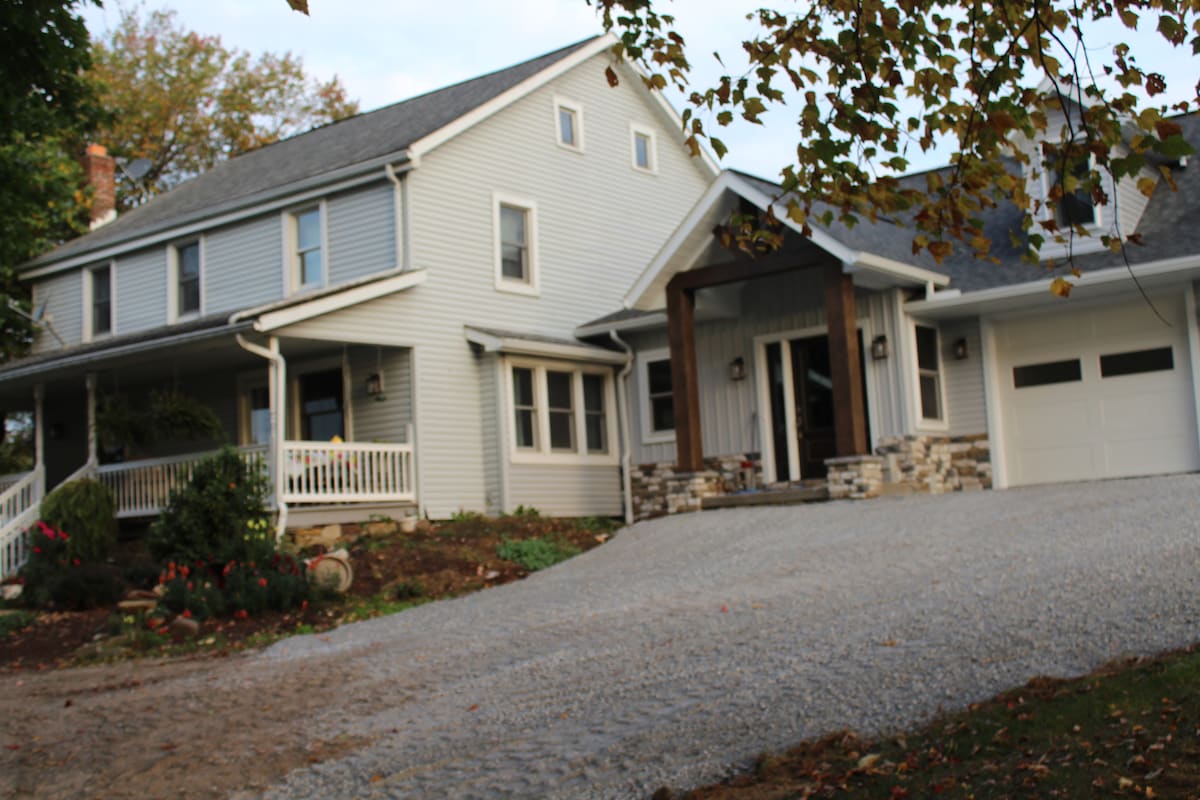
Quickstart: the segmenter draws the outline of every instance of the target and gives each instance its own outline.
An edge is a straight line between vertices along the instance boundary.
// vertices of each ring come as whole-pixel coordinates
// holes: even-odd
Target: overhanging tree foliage
[[[606,27],[619,37],[616,53],[643,66],[650,88],[676,87],[686,93],[685,134],[694,151],[705,138],[720,156],[727,148],[713,132],[739,118],[756,124],[770,107],[788,104],[798,126],[797,158],[781,172],[790,217],[800,224],[860,221],[902,214],[916,226],[914,249],[944,259],[958,242],[982,258],[993,244],[984,235],[980,215],[1000,202],[1012,201],[1024,212],[1022,244],[1033,259],[1043,243],[1087,234],[1083,227],[1058,223],[1057,206],[1082,191],[1098,204],[1108,203],[1104,177],[1136,179],[1143,167],[1158,170],[1168,184],[1172,178],[1162,162],[1191,152],[1171,114],[1190,110],[1190,103],[1153,105],[1167,90],[1167,77],[1141,70],[1128,43],[1117,43],[1104,58],[1085,46],[1087,25],[1096,20],[1116,16],[1129,31],[1154,29],[1166,47],[1181,48],[1185,59],[1200,52],[1200,3],[1192,0],[823,0],[757,11],[757,35],[740,43],[750,67],[743,75],[727,74],[709,87],[690,87],[691,62],[674,18],[651,0],[586,0],[600,10]],[[953,145],[950,173],[928,172],[924,188],[903,184],[894,176],[910,169],[910,152],[930,150],[945,140]],[[1032,160],[1058,179],[1046,198],[1031,196],[1018,174]],[[1069,125],[1061,131],[1048,129],[1054,108],[1069,109]],[[1020,138],[1046,142],[1032,154],[1019,146]],[[1140,191],[1153,191],[1153,180],[1139,180]],[[1113,235],[1104,244],[1119,250],[1121,238]],[[1048,76],[1051,90],[1041,93],[1035,88]]]
[[[135,8],[123,10],[117,26],[93,46],[94,65],[88,74],[101,104],[110,113],[97,137],[120,160],[149,159],[149,172],[137,183],[121,181],[118,194],[118,207],[130,207],[214,166],[217,162],[317,126],[358,113],[358,104],[348,99],[344,88],[336,77],[325,83],[308,78],[301,60],[289,53],[252,56],[245,51],[226,48],[219,39],[183,29],[173,11],[153,11],[144,17]]]

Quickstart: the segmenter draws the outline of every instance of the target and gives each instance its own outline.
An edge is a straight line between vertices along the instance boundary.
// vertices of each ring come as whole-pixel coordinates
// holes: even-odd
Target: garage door
[[[1152,299],[1171,327],[1159,320],[1144,302],[1057,311],[999,322],[995,327],[1006,467],[1009,485],[1181,472],[1200,469],[1200,454],[1189,356],[1185,306],[1181,294]]]

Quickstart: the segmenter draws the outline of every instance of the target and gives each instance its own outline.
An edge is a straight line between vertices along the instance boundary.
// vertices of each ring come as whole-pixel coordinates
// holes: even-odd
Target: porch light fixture
[[[366,380],[366,393],[368,397],[373,397],[378,401],[382,401],[385,399],[384,394],[384,383],[382,373],[377,372],[369,375]]]
[[[964,360],[968,358],[969,354],[967,342],[965,338],[960,338],[954,342],[953,349],[953,354],[956,360]]]
[[[737,381],[743,380],[746,376],[745,362],[743,357],[737,356],[730,364],[730,380]]]
[[[871,355],[874,360],[883,360],[888,358],[890,354],[889,344],[886,335],[881,334],[875,337],[871,342],[870,349]]]

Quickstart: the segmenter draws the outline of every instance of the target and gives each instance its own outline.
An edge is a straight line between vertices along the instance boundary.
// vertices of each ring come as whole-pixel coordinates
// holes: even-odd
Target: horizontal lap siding
[[[983,433],[988,430],[983,373],[983,365],[979,324],[976,318],[943,324],[941,328],[942,348],[942,362],[945,373],[946,407],[951,435],[967,435]],[[960,339],[966,340],[967,359],[959,360],[954,357],[954,343]]]
[[[205,235],[204,253],[205,313],[232,312],[279,299],[283,293],[282,258],[282,224],[279,215],[268,215],[244,223],[219,229]]]
[[[83,280],[82,271],[76,270],[71,272],[57,274],[37,281],[32,288],[32,299],[35,306],[44,303],[53,328],[68,346],[78,344],[82,339],[83,299]],[[43,326],[42,330],[35,335],[32,349],[35,354],[59,349],[63,347],[50,331],[48,326]]]
[[[396,268],[395,232],[395,215],[392,184],[382,183],[367,189],[333,196],[327,202],[330,285],[334,285],[368,275]]]
[[[117,262],[116,277],[116,325],[118,334],[124,334],[165,325],[167,321],[167,268],[166,247],[159,246],[121,257]]]
[[[484,510],[489,514],[497,514],[505,511],[504,504],[503,469],[501,463],[502,454],[506,452],[502,438],[501,413],[502,406],[497,390],[498,357],[492,353],[483,353],[477,359],[478,383],[480,388],[479,399],[479,416],[482,427],[482,436],[485,500]]]
[[[354,441],[363,442],[405,442],[406,427],[412,420],[411,393],[411,357],[408,351],[399,349],[352,346],[349,350]],[[365,387],[368,376],[382,370],[384,381],[384,400],[366,396]]]
[[[522,505],[535,508],[544,515],[566,517],[589,516],[619,516],[622,512],[622,491],[619,468],[611,466],[545,465],[513,464],[509,467],[509,501],[512,508]]]

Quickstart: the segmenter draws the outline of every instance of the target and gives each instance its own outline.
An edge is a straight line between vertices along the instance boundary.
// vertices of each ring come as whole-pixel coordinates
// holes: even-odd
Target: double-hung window
[[[513,453],[516,460],[527,461],[573,460],[608,457],[613,451],[610,435],[613,426],[612,369],[550,362],[514,361],[509,366]]]
[[[173,247],[173,274],[171,278],[174,294],[173,309],[175,320],[197,315],[201,312],[201,248],[199,240]]]
[[[293,212],[290,216],[291,235],[290,235],[292,283],[294,289],[301,290],[319,287],[325,284],[325,261],[322,210],[321,206],[313,207]]]
[[[665,348],[643,352],[638,358],[639,368],[638,378],[641,398],[642,438],[645,443],[673,441],[675,425],[673,404],[674,400],[669,351]]]
[[[531,202],[496,194],[494,198],[494,219],[496,256],[495,285],[499,290],[525,294],[538,294],[536,206]]]
[[[916,346],[920,416],[922,421],[943,423],[945,419],[942,397],[939,334],[936,328],[918,324],[914,326]]]
[[[90,338],[105,336],[113,333],[113,274],[111,265],[105,265],[87,270],[85,274],[86,288],[85,312],[86,316],[85,330]]]

